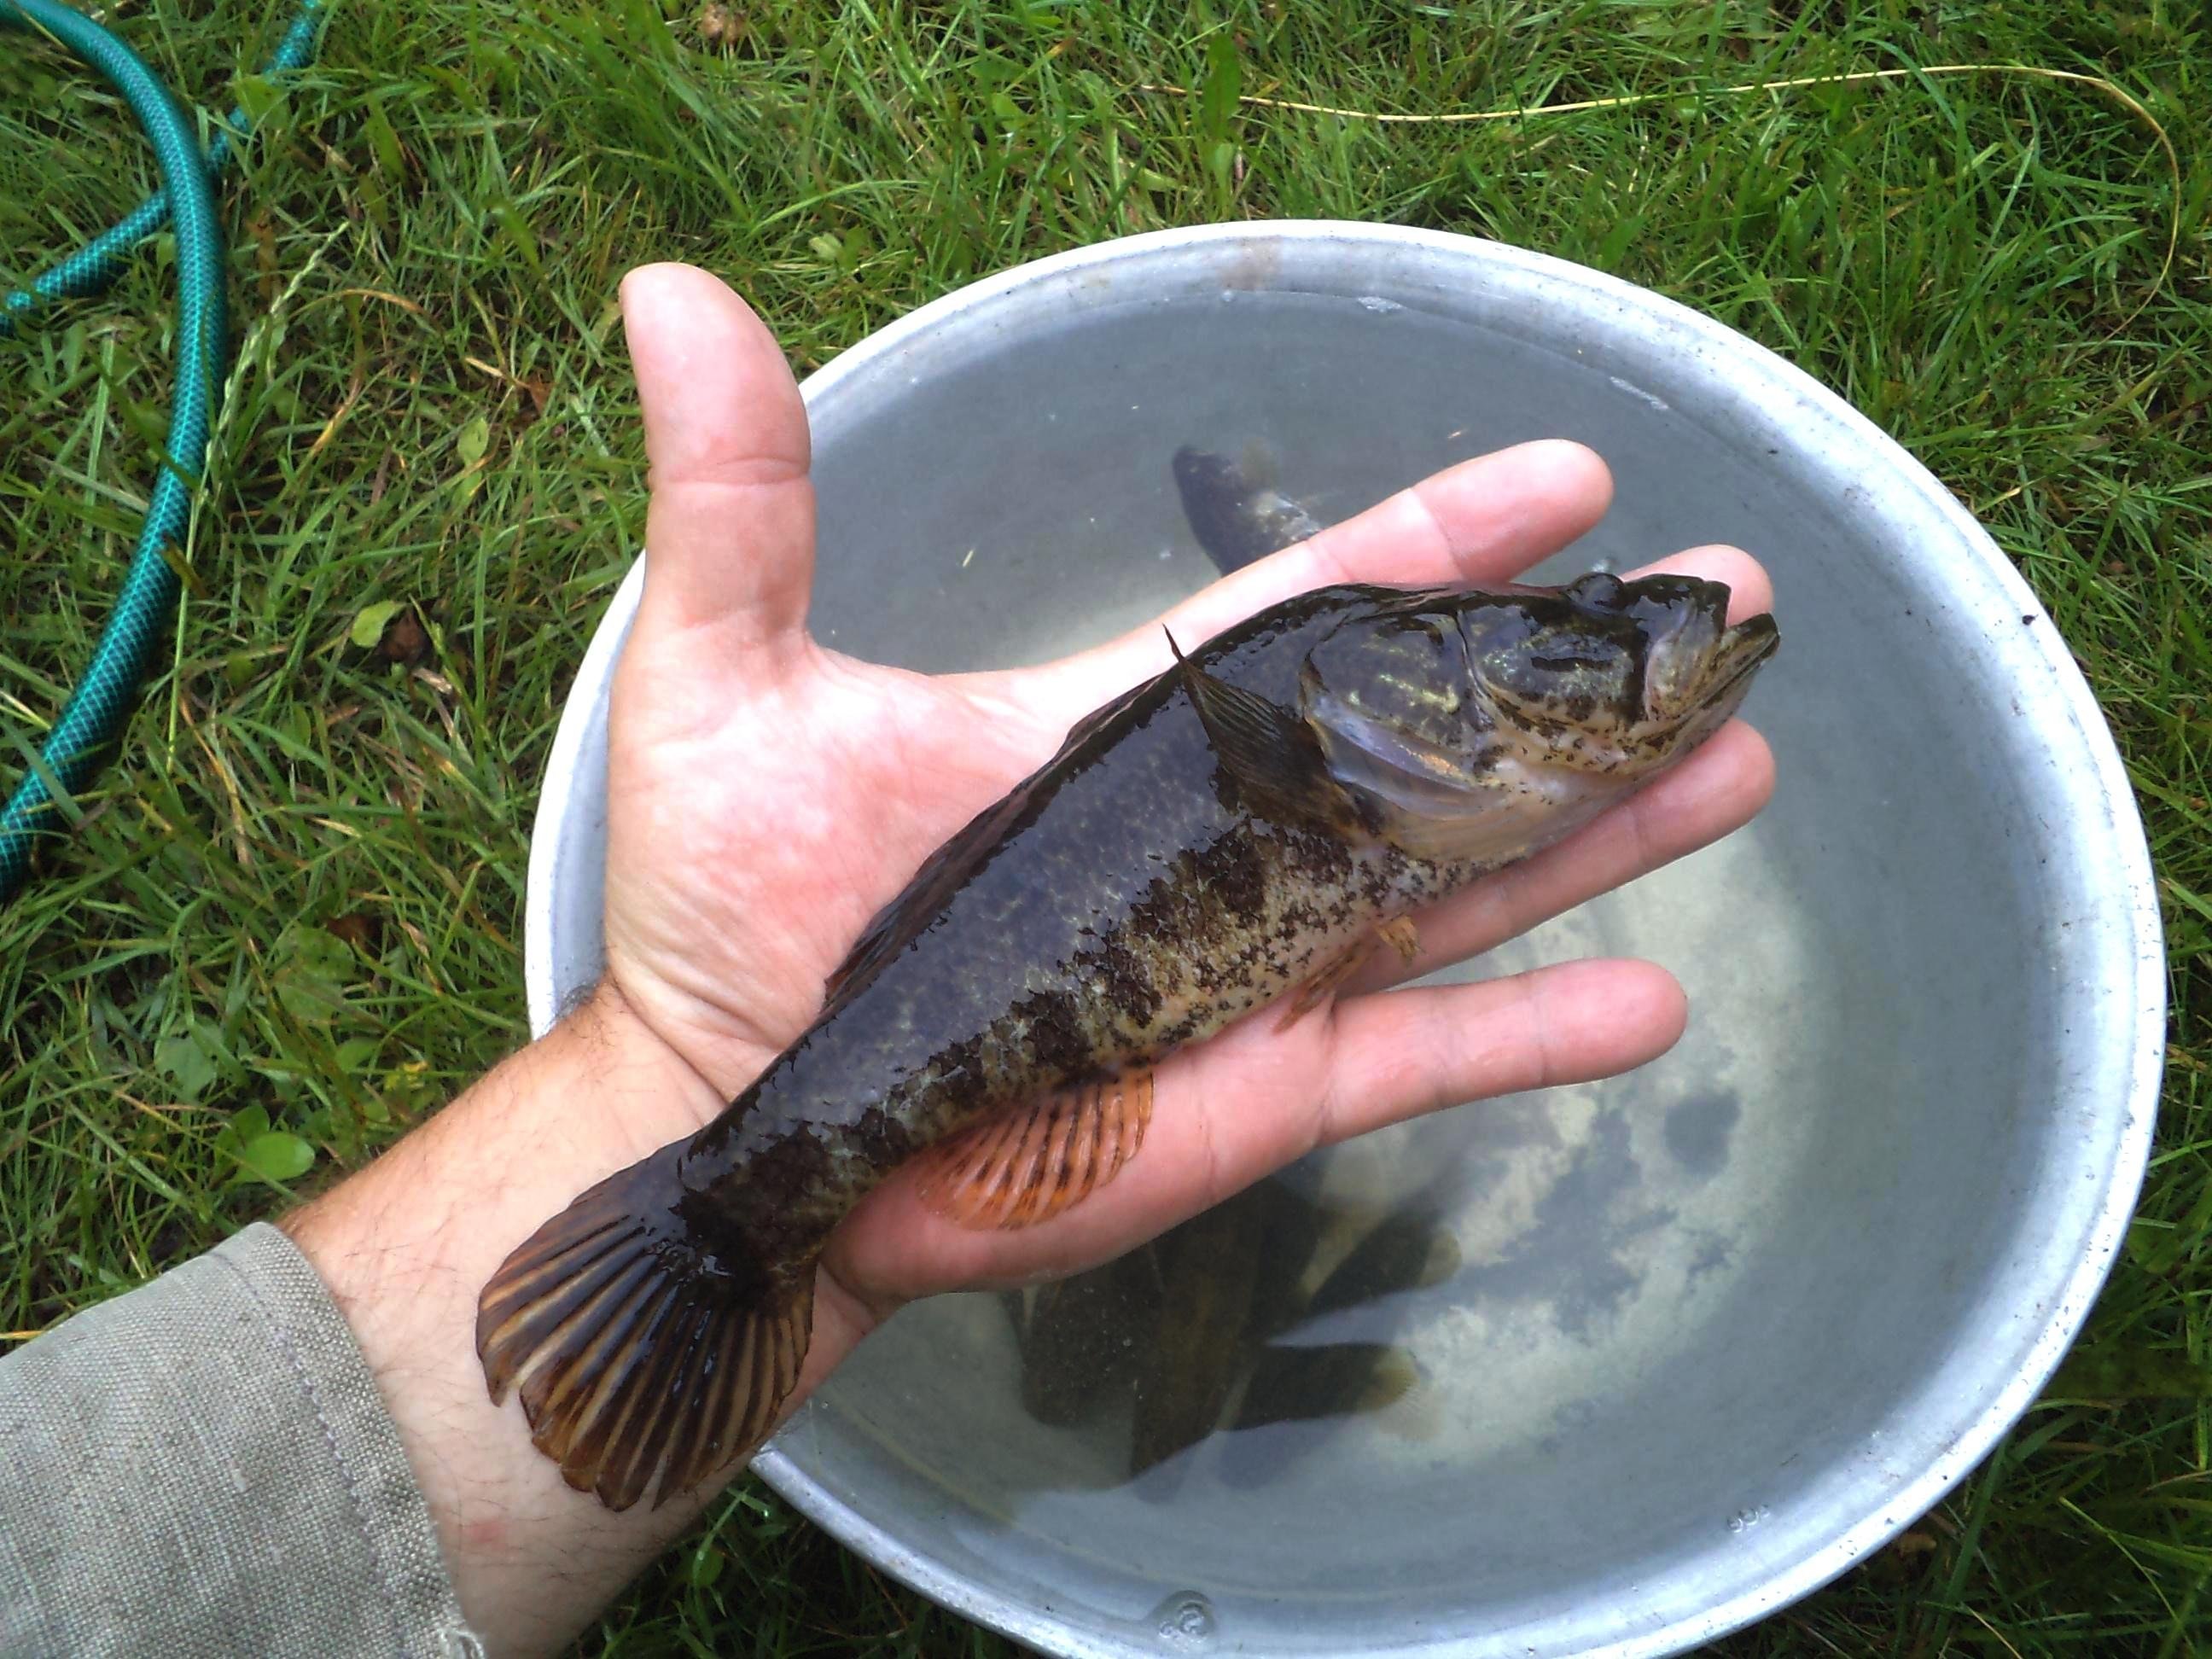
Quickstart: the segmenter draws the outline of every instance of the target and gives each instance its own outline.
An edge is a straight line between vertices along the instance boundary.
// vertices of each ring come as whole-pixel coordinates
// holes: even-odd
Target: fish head
[[[1719,727],[1740,706],[1754,672],[1779,643],[1772,617],[1760,614],[1732,629],[1726,621],[1730,590],[1722,582],[1663,574],[1628,580],[1594,572],[1562,588],[1529,590],[1471,603],[1458,612],[1470,671],[1489,707],[1494,732],[1516,732],[1516,746],[1547,763],[1572,769],[1642,777],[1680,758]]]
[[[1772,618],[1762,615],[1730,627],[1724,584],[1663,574],[1630,580],[1596,572],[1564,587],[1409,593],[1379,601],[1368,613],[1351,616],[1311,650],[1301,673],[1301,710],[1319,739],[1331,773],[1384,838],[1422,856],[1497,864],[1565,834],[1684,757],[1719,728],[1741,704],[1755,671],[1779,643]]]

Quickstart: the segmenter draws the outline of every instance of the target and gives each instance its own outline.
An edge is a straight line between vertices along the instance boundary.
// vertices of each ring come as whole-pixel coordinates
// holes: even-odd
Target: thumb
[[[623,281],[620,298],[640,398],[650,475],[647,575],[639,623],[656,632],[710,629],[714,653],[795,642],[802,634],[811,581],[815,520],[807,423],[795,382],[772,335],[742,299],[709,273],[676,263],[634,269]]]

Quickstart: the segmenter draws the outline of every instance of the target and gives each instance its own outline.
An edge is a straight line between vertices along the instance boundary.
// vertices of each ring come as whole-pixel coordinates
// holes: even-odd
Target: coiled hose
[[[119,737],[155,656],[180,586],[167,550],[181,546],[218,404],[226,346],[223,255],[210,182],[230,158],[228,140],[220,135],[203,155],[191,121],[141,59],[106,28],[53,0],[0,0],[0,23],[27,27],[66,46],[118,88],[154,147],[163,186],[130,216],[24,289],[0,297],[0,334],[13,334],[21,316],[47,301],[97,294],[114,280],[131,251],[166,223],[173,223],[179,298],[174,387],[167,436],[140,533],[121,590],[87,667],[40,749],[39,759],[0,812],[0,903],[15,896],[28,874],[32,848],[58,815],[56,794],[73,795],[86,786]],[[306,0],[265,72],[295,69],[311,56],[320,15],[320,0]],[[248,125],[243,110],[234,112],[231,125],[242,131]]]

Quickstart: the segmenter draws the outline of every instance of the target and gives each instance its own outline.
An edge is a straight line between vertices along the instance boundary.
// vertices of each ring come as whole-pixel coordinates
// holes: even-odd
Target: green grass
[[[1781,3],[1239,4],[1220,26],[1157,3],[744,3],[736,40],[710,45],[690,9],[635,0],[434,1],[345,10],[225,198],[241,353],[173,657],[74,841],[0,927],[0,1329],[33,1331],[157,1272],[287,1200],[239,1160],[261,1121],[313,1147],[307,1186],[360,1162],[525,1036],[517,945],[527,830],[562,690],[642,527],[641,458],[611,296],[627,265],[678,256],[720,270],[761,307],[803,370],[968,278],[1107,234],[1238,215],[1325,215],[1449,227],[1559,253],[1661,289],[1769,343],[1858,403],[1980,513],[2072,641],[2127,754],[2159,862],[2171,952],[2173,1053],[2154,1162],[2132,1239],[2071,1368],[1984,1468],[1894,1547],[1806,1603],[1723,1645],[1729,1655],[2187,1653],[2212,1640],[2212,587],[2207,14],[2163,0]],[[70,308],[0,354],[0,767],[58,704],[125,556],[168,388],[167,265],[149,258],[106,301]],[[877,1577],[749,1483],[608,1617],[603,1644],[622,1652],[1010,1651]],[[10,36],[0,48],[0,274],[17,281],[135,202],[149,168],[120,105],[57,55]],[[167,0],[119,8],[124,32],[184,95],[221,108],[283,23],[275,0]],[[1680,88],[1644,106],[1474,125],[1386,126],[1135,92],[1139,82],[1203,82],[1209,40],[1231,35],[1245,91],[1415,113]],[[1698,100],[1695,86],[1932,63],[2007,60],[2111,76],[2151,103],[2188,169],[2180,202],[2148,131],[2091,88],[1985,76]],[[415,604],[433,635],[420,664],[392,664],[348,639],[362,606]],[[2160,256],[2176,214],[2183,241],[2162,286]]]

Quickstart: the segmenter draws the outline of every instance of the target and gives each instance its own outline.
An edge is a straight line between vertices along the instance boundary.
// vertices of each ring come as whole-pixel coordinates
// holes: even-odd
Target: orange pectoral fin
[[[1297,988],[1273,1026],[1278,1032],[1290,1030],[1304,1018],[1329,1000],[1338,988],[1370,957],[1376,945],[1372,937],[1363,937],[1330,958]]]
[[[1286,1030],[1322,1005],[1372,956],[1378,941],[1388,945],[1408,964],[1417,958],[1421,946],[1416,926],[1410,918],[1401,917],[1376,924],[1372,934],[1358,939],[1331,957],[1297,988],[1274,1025],[1278,1031]]]
[[[1139,1148],[1152,1110],[1153,1085],[1150,1072],[1136,1071],[1049,1092],[1030,1105],[994,1115],[924,1152],[920,1192],[929,1207],[963,1225],[977,1230],[1028,1227],[1060,1213],[1109,1182]]]
[[[1376,930],[1379,937],[1396,951],[1402,962],[1409,964],[1418,958],[1421,948],[1418,927],[1410,917],[1401,916],[1378,924]]]

